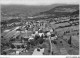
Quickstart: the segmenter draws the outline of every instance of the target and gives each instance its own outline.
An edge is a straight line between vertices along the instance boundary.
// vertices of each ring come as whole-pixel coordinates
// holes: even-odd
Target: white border
[[[4,55],[0,55],[0,58],[42,58],[45,57],[45,58],[66,58],[66,57],[73,57],[75,56],[78,57],[79,56],[79,58],[80,58],[80,51],[79,51],[79,55],[5,55],[5,56]],[[1,20],[1,8],[0,8],[0,20]],[[79,39],[79,50],[80,50],[80,39]],[[79,5],[79,8],[80,8],[80,5]],[[79,18],[80,18],[80,15],[79,15]],[[80,33],[80,30],[79,30],[79,33]],[[1,7],[1,4],[0,7]],[[80,24],[79,27],[80,27]],[[80,34],[79,34],[80,37]],[[79,21],[80,22],[80,20]],[[80,1],[80,0],[79,0]],[[80,13],[80,12],[79,12]],[[80,29],[80,28],[79,28]],[[1,30],[0,30],[1,31]],[[1,39],[1,38],[0,38]],[[0,41],[1,41],[1,40]],[[0,47],[1,48],[1,47]]]

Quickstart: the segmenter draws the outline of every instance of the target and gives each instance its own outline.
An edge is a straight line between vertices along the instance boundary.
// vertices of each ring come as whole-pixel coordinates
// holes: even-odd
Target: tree
[[[20,46],[18,44],[17,49],[20,49]]]
[[[4,52],[1,54],[5,55],[8,53]]]
[[[24,48],[25,48],[23,44],[21,47]]]
[[[11,48],[14,49],[16,47],[12,44],[11,43]]]
[[[71,35],[69,41],[68,39],[68,44],[72,45],[71,44]]]

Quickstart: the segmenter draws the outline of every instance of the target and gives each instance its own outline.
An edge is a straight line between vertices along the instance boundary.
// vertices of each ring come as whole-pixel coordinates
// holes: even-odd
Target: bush
[[[14,49],[16,47],[12,44],[11,43],[11,48]]]
[[[21,47],[24,48],[25,48],[23,44]]]
[[[57,42],[56,41],[52,41],[52,43],[57,44]]]
[[[20,49],[20,46],[17,46],[17,49]]]
[[[1,54],[5,55],[8,53],[4,52]]]

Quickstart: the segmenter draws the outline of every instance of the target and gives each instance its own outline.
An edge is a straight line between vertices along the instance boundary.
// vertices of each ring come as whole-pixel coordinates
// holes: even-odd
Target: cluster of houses
[[[41,46],[39,47],[36,46],[42,45],[46,40],[49,40],[51,50],[50,48],[50,51],[51,55],[56,50],[52,51],[52,42],[54,42],[54,40],[57,40],[58,36],[55,31],[56,27],[65,26],[65,25],[69,25],[71,21],[70,22],[71,18],[69,17],[61,17],[59,18],[55,18],[48,20],[50,19],[46,20],[48,19],[44,20],[39,20],[35,21],[35,20],[31,20],[27,21],[27,20],[24,22],[20,21],[22,22],[16,22],[9,24],[8,23],[6,27],[13,26],[13,29],[12,30],[10,29],[5,30],[4,33],[7,35],[2,36],[2,40],[5,41],[3,40],[4,38],[8,40],[7,45],[3,43],[2,46],[2,48],[4,48],[2,51],[3,56],[4,54],[7,55],[11,54],[12,55],[19,55],[23,54],[28,55],[28,54],[33,55],[43,55],[45,50],[46,49]],[[31,18],[32,19],[32,17],[28,17]],[[5,48],[6,45],[7,48]],[[32,50],[33,51],[30,50],[31,48]],[[62,50],[61,51],[63,54]],[[37,48],[34,48],[35,47]]]

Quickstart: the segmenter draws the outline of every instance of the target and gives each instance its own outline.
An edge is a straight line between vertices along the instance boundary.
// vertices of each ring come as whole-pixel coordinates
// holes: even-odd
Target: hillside
[[[67,16],[68,14],[68,16],[72,13],[78,10],[79,10],[79,5],[66,5],[62,6],[58,6],[53,8],[49,10],[44,12],[41,12],[37,15],[42,15],[42,14],[47,15],[51,14],[49,15],[54,15],[54,17],[58,16],[56,17],[61,16]]]
[[[55,7],[56,6],[58,5],[56,5],[52,6],[54,5],[42,6],[35,6],[23,5],[1,5],[1,12],[2,16],[32,16],[34,14],[41,12],[46,11]]]
[[[79,14],[79,10],[76,11],[71,14],[72,15]]]

